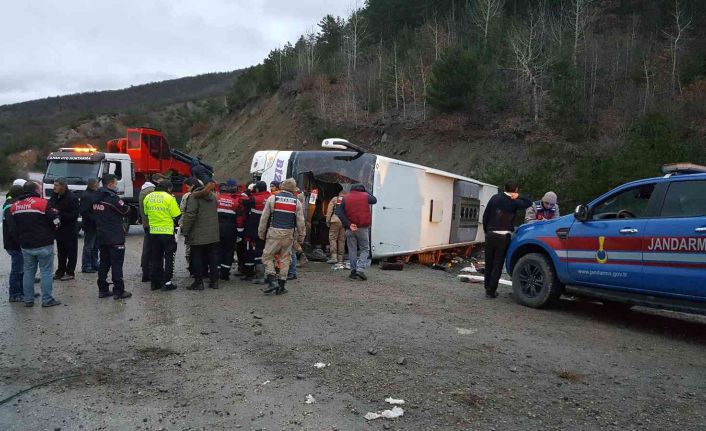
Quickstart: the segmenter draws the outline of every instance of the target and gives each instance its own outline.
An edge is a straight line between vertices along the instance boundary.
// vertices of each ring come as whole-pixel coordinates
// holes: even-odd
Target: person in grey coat
[[[207,275],[209,279],[209,288],[218,289],[219,271],[219,243],[220,237],[216,195],[213,191],[216,183],[210,183],[203,187],[194,188],[188,200],[185,211],[182,217],[182,232],[185,237],[185,242],[190,245],[192,265],[195,281],[186,289],[193,290],[204,290],[203,280]]]

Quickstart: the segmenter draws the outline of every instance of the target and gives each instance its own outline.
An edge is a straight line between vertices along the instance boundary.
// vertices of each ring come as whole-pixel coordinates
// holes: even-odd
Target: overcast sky
[[[86,91],[124,88],[132,85],[210,72],[229,71],[258,63],[274,48],[297,38],[300,34],[313,27],[327,13],[344,16],[356,1],[352,0],[0,0],[0,105],[34,99]]]

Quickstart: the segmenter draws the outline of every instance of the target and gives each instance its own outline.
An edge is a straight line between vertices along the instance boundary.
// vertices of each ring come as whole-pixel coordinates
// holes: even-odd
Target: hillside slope
[[[228,177],[247,182],[252,156],[258,150],[318,150],[322,139],[330,137],[346,138],[364,147],[370,152],[453,172],[499,185],[510,179],[519,180],[525,192],[535,199],[548,190],[557,191],[566,209],[589,200],[625,181],[642,177],[659,175],[659,168],[663,163],[687,160],[702,163],[706,161],[706,148],[691,144],[685,152],[682,142],[703,142],[706,134],[698,125],[676,120],[667,113],[648,114],[622,126],[615,126],[610,111],[601,112],[600,128],[604,134],[590,142],[573,142],[542,119],[534,121],[521,113],[509,111],[499,113],[468,115],[437,114],[424,121],[407,122],[397,117],[355,122],[323,118],[311,107],[316,92],[282,89],[271,95],[258,98],[239,111],[232,113],[213,123],[209,131],[191,140],[186,149],[215,165],[217,181],[225,181]]]
[[[521,118],[497,118],[489,124],[474,124],[460,117],[440,116],[432,121],[408,124],[393,120],[365,125],[352,125],[344,122],[332,123],[313,116],[306,110],[308,94],[280,91],[271,96],[260,98],[240,111],[227,117],[206,135],[191,141],[187,149],[214,164],[218,181],[233,177],[241,181],[249,179],[249,170],[254,152],[261,150],[319,150],[321,140],[328,137],[342,137],[363,146],[370,152],[454,172],[459,174],[487,179],[492,177],[498,166],[497,161],[520,164],[539,158],[544,151],[553,151],[546,146],[557,145],[564,154],[576,150],[571,144],[551,135],[550,131]]]
[[[151,114],[176,104],[223,96],[231,85],[238,72],[214,73],[141,85],[119,90],[84,93],[50,98],[0,106],[0,151],[5,154],[30,148],[43,149],[53,140],[56,130],[60,128],[74,128],[101,115],[130,114],[135,120],[144,119]]]

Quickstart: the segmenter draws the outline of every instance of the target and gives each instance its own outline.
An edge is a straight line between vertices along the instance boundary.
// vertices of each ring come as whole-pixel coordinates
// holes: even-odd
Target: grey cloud
[[[315,26],[324,14],[345,15],[354,1],[331,2],[320,0],[176,0],[172,1],[152,0],[68,0],[62,1],[37,0],[29,2],[0,1],[0,105],[61,94],[119,88],[159,80],[211,72],[232,70],[258,63],[270,50],[288,41],[295,41],[298,35]]]

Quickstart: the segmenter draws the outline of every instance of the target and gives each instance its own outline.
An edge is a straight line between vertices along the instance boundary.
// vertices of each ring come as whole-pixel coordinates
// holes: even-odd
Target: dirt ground
[[[56,283],[55,294],[65,305],[47,309],[7,303],[8,255],[0,257],[0,399],[35,385],[65,378],[30,390],[0,406],[0,430],[355,430],[378,429],[407,430],[585,430],[706,429],[706,318],[637,309],[624,314],[608,314],[599,304],[565,300],[558,309],[546,311],[524,308],[514,303],[506,286],[497,300],[484,300],[481,286],[457,282],[452,274],[412,265],[400,272],[372,269],[368,283],[349,281],[344,273],[331,271],[328,265],[317,264],[301,269],[299,281],[290,283],[290,293],[280,297],[264,297],[256,286],[238,281],[227,283],[218,291],[189,292],[183,288],[188,281],[181,255],[178,260],[178,291],[150,293],[148,285],[139,282],[140,230],[129,236],[126,283],[135,296],[128,300],[98,299],[94,275],[80,274],[74,282]],[[383,400],[388,397],[405,399],[403,418],[366,421],[364,414],[392,407]],[[320,370],[312,366],[319,361],[330,365]],[[304,402],[309,393],[317,400],[312,405]]]

